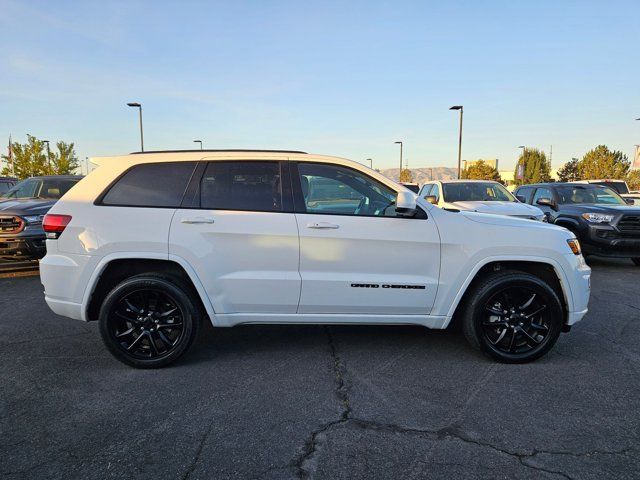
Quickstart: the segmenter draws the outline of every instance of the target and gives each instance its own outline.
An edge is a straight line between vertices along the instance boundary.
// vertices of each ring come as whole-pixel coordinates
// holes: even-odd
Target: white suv
[[[188,349],[205,318],[218,328],[252,323],[369,324],[415,324],[442,330],[455,318],[472,344],[500,362],[525,362],[540,357],[552,347],[560,334],[585,315],[589,297],[590,268],[584,263],[576,237],[565,228],[521,219],[439,209],[398,184],[360,164],[345,159],[288,151],[190,151],[186,152],[151,152],[91,160],[100,166],[65,195],[44,219],[48,251],[40,266],[47,304],[58,314],[85,321],[98,320],[104,343],[119,360],[136,367],[159,367],[174,361]]]

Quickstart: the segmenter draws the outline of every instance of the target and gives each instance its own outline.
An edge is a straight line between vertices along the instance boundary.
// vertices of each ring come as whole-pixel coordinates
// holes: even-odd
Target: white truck
[[[564,228],[517,218],[440,209],[396,183],[357,162],[296,151],[195,151],[149,152],[91,160],[100,166],[62,197],[44,219],[47,253],[40,266],[46,301],[54,313],[84,321],[97,320],[105,345],[122,363],[141,368],[161,367],[174,361],[189,348],[204,319],[221,328],[244,324],[414,324],[440,330],[457,321],[471,344],[500,362],[527,362],[542,356],[554,345],[561,331],[566,331],[587,313],[591,276],[574,235]]]

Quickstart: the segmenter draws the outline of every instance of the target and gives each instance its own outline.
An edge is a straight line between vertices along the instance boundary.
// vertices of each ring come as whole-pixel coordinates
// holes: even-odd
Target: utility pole
[[[47,165],[49,170],[49,174],[51,174],[52,173],[51,168],[50,154],[50,150],[49,141],[47,140],[42,140],[42,142],[46,144],[47,154]]]
[[[456,105],[451,107],[450,106],[450,110],[459,110],[460,114],[459,119],[459,131],[458,154],[458,173],[457,178],[460,179],[461,177],[461,155],[462,139],[463,117],[463,105]]]
[[[141,152],[144,152],[143,128],[142,115],[142,107],[140,103],[136,102],[129,102],[131,103],[127,103],[127,106],[140,109],[139,110],[139,124],[140,134]]]
[[[401,176],[403,164],[403,141],[396,141],[395,144],[399,144],[400,146],[400,164],[399,179],[399,183],[401,180]]]

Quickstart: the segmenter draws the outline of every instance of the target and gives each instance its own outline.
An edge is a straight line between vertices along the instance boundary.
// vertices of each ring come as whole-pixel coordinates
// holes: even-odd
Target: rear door
[[[169,248],[170,253],[186,259],[192,266],[203,283],[216,313],[296,313],[301,284],[299,271],[299,246],[297,225],[293,211],[290,182],[282,163],[278,160],[258,161],[239,160],[222,161],[203,162],[198,174],[188,190],[183,207],[176,212],[171,225]]]
[[[342,166],[325,163],[300,162],[291,164],[298,225],[300,232],[300,272],[302,280],[299,314],[358,314],[381,315],[428,314],[432,307],[436,292],[440,266],[440,238],[435,224],[422,209],[415,218],[397,217],[395,210],[396,191],[363,172]]]

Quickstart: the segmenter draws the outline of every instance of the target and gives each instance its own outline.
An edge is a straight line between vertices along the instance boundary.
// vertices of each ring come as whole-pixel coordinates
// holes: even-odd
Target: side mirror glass
[[[424,197],[426,201],[434,205],[436,205],[438,202],[437,197],[433,195],[429,195],[425,197]]]
[[[634,199],[630,198],[626,198],[625,200],[627,204],[631,205],[635,205],[636,201]]]
[[[415,215],[417,207],[416,202],[417,197],[413,192],[409,191],[402,191],[397,193],[396,202],[396,212],[401,216],[405,216],[410,217]]]

